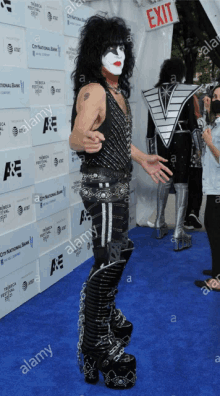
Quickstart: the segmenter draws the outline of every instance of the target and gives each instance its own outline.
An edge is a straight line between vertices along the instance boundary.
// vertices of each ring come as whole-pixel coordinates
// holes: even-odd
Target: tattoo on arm
[[[88,99],[90,95],[90,93],[85,93],[84,96],[84,101]]]

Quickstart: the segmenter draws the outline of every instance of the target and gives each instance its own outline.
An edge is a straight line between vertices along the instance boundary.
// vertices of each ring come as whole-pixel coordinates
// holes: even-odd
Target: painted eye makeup
[[[105,52],[106,55],[108,52],[116,51],[118,47],[120,47],[118,48],[122,51],[125,51],[125,46],[123,45],[111,45],[113,46],[109,46]]]

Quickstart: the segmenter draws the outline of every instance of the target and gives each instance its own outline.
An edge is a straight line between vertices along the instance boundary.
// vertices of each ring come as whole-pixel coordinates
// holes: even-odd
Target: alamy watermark
[[[26,363],[19,368],[22,370],[22,374],[27,374],[27,372],[31,370],[34,367],[40,363],[41,361],[39,357],[39,354],[43,361],[44,360],[44,356],[41,354],[45,354],[47,358],[48,357],[46,351],[50,353],[51,353],[51,358],[53,356],[52,351],[50,345],[48,345],[48,348],[50,349],[45,348],[35,355],[33,358],[29,359],[28,363],[24,358],[24,363]]]

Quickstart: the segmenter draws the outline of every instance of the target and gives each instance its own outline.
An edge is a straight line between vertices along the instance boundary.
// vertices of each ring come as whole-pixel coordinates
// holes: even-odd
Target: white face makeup
[[[102,63],[105,68],[111,73],[114,75],[121,75],[124,64],[125,56],[125,51],[124,53],[125,48],[123,44],[122,45],[114,46],[110,46],[105,52],[102,57]]]

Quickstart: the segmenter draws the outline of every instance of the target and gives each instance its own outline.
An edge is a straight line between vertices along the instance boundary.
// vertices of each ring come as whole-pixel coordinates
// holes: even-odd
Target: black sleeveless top
[[[84,156],[85,160],[80,169],[82,172],[84,167],[96,167],[109,168],[115,170],[131,170],[132,167],[131,162],[131,146],[132,124],[132,118],[130,106],[128,100],[124,97],[126,104],[128,113],[126,116],[115,99],[108,89],[105,89],[106,95],[106,117],[102,124],[96,129],[103,134],[106,140],[102,144],[102,148],[99,152],[90,154],[84,151],[77,152],[77,156]],[[76,102],[77,98],[75,98],[72,111],[71,124],[71,131],[72,131],[77,113],[76,112]]]

